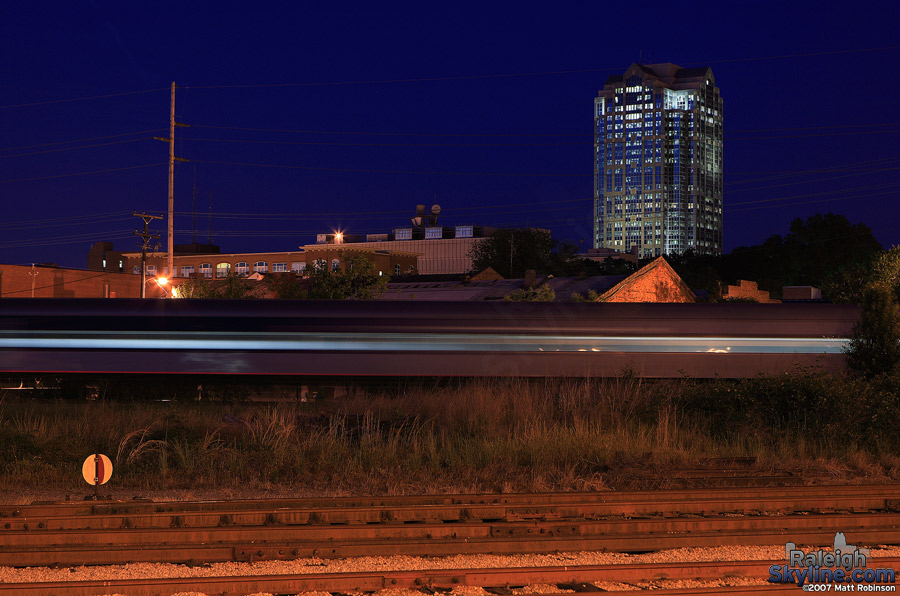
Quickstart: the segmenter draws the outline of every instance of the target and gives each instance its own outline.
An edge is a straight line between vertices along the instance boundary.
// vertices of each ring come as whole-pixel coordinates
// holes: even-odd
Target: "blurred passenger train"
[[[350,301],[55,299],[0,299],[0,374],[9,377],[27,374],[61,374],[260,375],[282,377],[584,377],[621,375],[625,370],[644,377],[744,377],[793,371],[798,367],[842,368],[848,336],[859,315],[858,306],[829,304],[658,304]]]

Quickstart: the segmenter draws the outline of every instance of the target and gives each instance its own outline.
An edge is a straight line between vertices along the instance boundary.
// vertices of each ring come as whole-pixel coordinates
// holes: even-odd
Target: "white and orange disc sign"
[[[85,459],[82,468],[83,477],[89,485],[104,484],[111,478],[113,469],[111,461],[106,455],[100,454],[92,454]]]

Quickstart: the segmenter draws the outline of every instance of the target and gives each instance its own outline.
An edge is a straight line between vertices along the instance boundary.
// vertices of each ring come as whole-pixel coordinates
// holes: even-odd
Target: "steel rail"
[[[695,489],[666,491],[472,495],[436,495],[381,497],[352,497],[194,502],[160,501],[73,502],[53,503],[40,502],[30,505],[0,506],[0,530],[20,528],[22,523],[30,523],[33,530],[42,521],[49,523],[55,519],[100,519],[108,515],[120,520],[128,516],[153,515],[176,517],[205,514],[258,516],[288,510],[298,521],[304,514],[315,515],[318,523],[362,523],[388,521],[443,521],[473,519],[532,519],[550,515],[566,517],[617,515],[665,515],[806,511],[820,512],[837,511],[900,510],[900,485],[854,485],[848,486],[781,487],[754,489],[751,496],[746,489]],[[111,523],[119,528],[121,521]]]
[[[280,575],[258,576],[192,577],[91,581],[0,584],[0,593],[21,596],[94,596],[99,593],[126,593],[130,596],[166,596],[181,591],[196,591],[228,596],[243,596],[252,592],[294,593],[316,591],[341,592],[373,592],[387,588],[428,589],[451,589],[457,586],[504,587],[537,584],[567,584],[601,582],[643,583],[664,580],[715,580],[727,577],[768,579],[770,566],[786,563],[778,560],[759,561],[693,562],[583,566],[530,567],[495,569],[457,569]],[[885,557],[872,560],[881,568],[900,568],[900,557]],[[785,588],[797,590],[796,585],[790,584]],[[743,593],[741,588],[729,592]]]
[[[755,545],[785,541],[820,543],[833,539],[836,532],[853,532],[854,540],[867,544],[894,544],[900,542],[900,514],[856,514],[848,515],[797,515],[793,516],[641,519],[589,521],[422,524],[276,525],[165,528],[139,527],[99,531],[38,531],[22,530],[1,533],[0,565],[15,566],[110,564],[129,562],[167,562],[287,559],[311,556],[330,558],[386,554],[425,556],[488,553],[516,554],[555,551],[604,550],[635,552],[690,546]]]
[[[647,508],[639,508],[627,503],[573,504],[558,504],[543,506],[522,505],[438,506],[430,505],[407,508],[383,507],[331,508],[326,509],[273,507],[256,509],[240,509],[212,511],[165,511],[134,513],[97,513],[90,515],[47,516],[22,514],[7,518],[0,518],[0,536],[9,531],[38,531],[141,529],[184,527],[198,528],[228,526],[301,525],[310,526],[339,525],[454,524],[464,522],[534,522],[543,521],[613,519],[620,517],[653,516],[668,518],[689,515],[716,516],[725,514],[756,515],[786,514],[799,512],[828,513],[837,511],[863,513],[873,511],[897,510],[900,504],[883,497],[870,496],[836,498],[820,503],[811,500],[800,505],[795,501],[746,499],[735,501],[710,500],[694,503],[657,503]]]

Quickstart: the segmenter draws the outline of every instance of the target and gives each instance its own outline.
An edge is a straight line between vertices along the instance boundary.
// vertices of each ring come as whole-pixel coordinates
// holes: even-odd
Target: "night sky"
[[[593,99],[609,75],[622,73],[632,62],[673,62],[685,67],[710,65],[725,102],[725,250],[787,232],[791,219],[831,211],[870,226],[884,247],[900,243],[900,48],[898,3],[758,2],[410,3],[93,2],[8,2],[0,20],[0,121],[3,133],[0,143],[0,263],[52,262],[83,269],[91,242],[114,239],[119,250],[137,249],[135,210],[162,214],[166,209],[168,146],[152,136],[168,136],[169,83],[177,82],[176,118],[192,127],[177,129],[176,155],[191,160],[176,167],[176,243],[192,242],[196,185],[196,241],[206,242],[209,228],[223,252],[284,251],[315,241],[315,234],[340,229],[353,233],[383,232],[408,223],[416,204],[441,204],[443,225],[546,226],[559,239],[591,242]],[[154,225],[165,250],[165,221]]]

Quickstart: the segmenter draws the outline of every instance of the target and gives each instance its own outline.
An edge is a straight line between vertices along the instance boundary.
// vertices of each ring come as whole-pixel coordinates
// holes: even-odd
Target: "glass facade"
[[[684,69],[673,64],[633,65],[622,75],[610,77],[594,101],[594,247],[629,252],[635,247],[642,258],[693,251],[699,254],[722,254],[723,171],[722,166],[722,99],[709,68]]]

